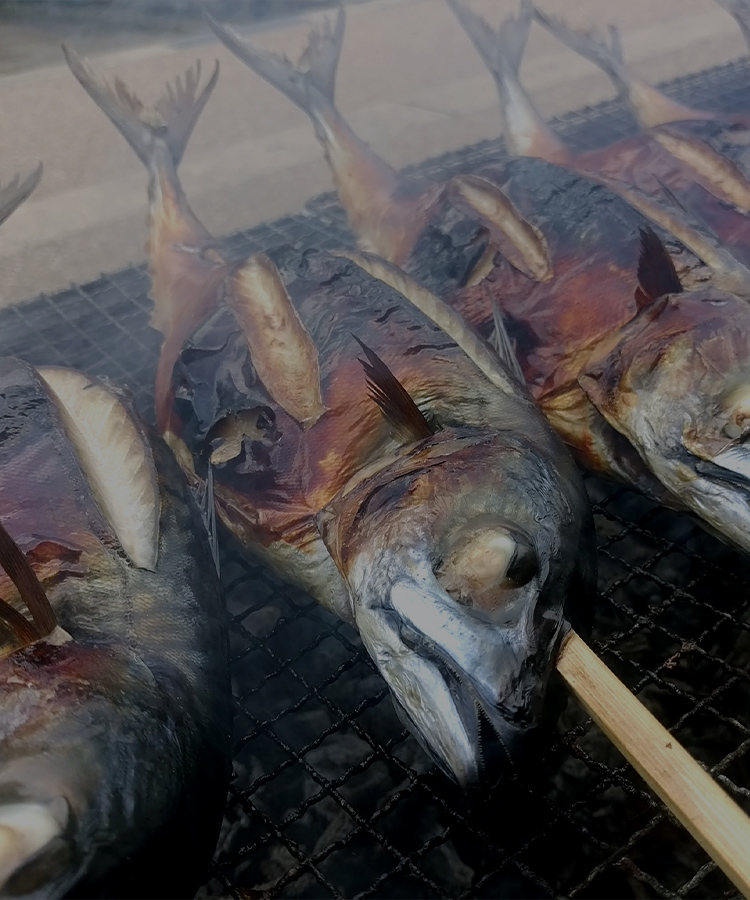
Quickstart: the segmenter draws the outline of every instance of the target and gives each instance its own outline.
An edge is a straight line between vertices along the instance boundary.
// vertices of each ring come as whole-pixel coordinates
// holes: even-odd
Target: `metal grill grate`
[[[201,896],[272,897],[735,897],[729,881],[666,812],[573,700],[564,715],[548,766],[533,783],[510,782],[477,798],[466,798],[434,769],[397,720],[383,684],[353,631],[323,612],[307,597],[250,562],[227,540],[223,550],[223,577],[231,622],[237,738],[233,780],[211,877]],[[596,651],[746,809],[750,812],[750,587],[746,560],[706,535],[687,518],[663,510],[624,488],[589,479],[599,539],[600,595],[593,640]],[[159,338],[148,326],[148,275],[139,266],[0,313],[0,349],[37,363],[71,365],[130,385],[143,412],[152,416],[151,389]],[[305,212],[227,239],[239,253],[288,243],[329,247],[352,244],[343,215],[331,194],[312,201]],[[673,82],[666,91],[697,106],[750,111],[747,65],[735,63]],[[555,124],[581,150],[630,134],[633,122],[615,102],[567,115]],[[437,178],[503,157],[499,142],[486,142],[409,170],[414,179]]]

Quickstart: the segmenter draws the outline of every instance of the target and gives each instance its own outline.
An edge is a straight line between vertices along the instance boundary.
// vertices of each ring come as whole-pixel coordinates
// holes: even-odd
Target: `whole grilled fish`
[[[516,156],[535,156],[565,165],[609,185],[658,224],[665,225],[662,205],[666,200],[689,212],[688,221],[708,232],[702,245],[695,242],[694,229],[687,229],[679,236],[723,278],[730,258],[718,245],[726,245],[745,269],[750,263],[750,183],[741,164],[750,142],[750,117],[743,114],[728,115],[696,109],[678,103],[644,81],[625,63],[618,29],[611,25],[609,43],[594,32],[575,31],[556,18],[533,7],[531,0],[522,1],[520,16],[507,19],[496,32],[461,0],[448,1],[496,81],[508,149]],[[518,64],[534,17],[555,37],[607,73],[622,100],[642,129],[639,133],[590,152],[576,153],[546,126],[518,81]],[[724,285],[748,293],[748,284]],[[673,209],[671,227],[682,218]]]
[[[312,31],[299,66],[249,45],[230,29],[207,17],[218,37],[251,68],[282,91],[309,115],[333,173],[338,193],[360,245],[403,267],[434,292],[446,297],[486,338],[493,334],[496,321],[492,298],[500,304],[513,334],[524,375],[534,395],[559,432],[590,469],[636,484],[661,500],[667,495],[631,446],[594,410],[575,380],[590,348],[605,336],[611,335],[636,314],[635,281],[644,218],[603,188],[542,160],[526,158],[509,163],[509,180],[516,183],[525,208],[491,181],[504,173],[496,168],[488,178],[467,177],[407,194],[400,178],[355,135],[333,104],[333,91],[336,66],[342,45],[345,14],[340,9],[334,26]],[[598,282],[621,302],[603,304],[580,290],[581,257]],[[620,233],[614,241],[608,231],[613,220]],[[523,46],[508,38],[509,46]]]
[[[593,529],[583,486],[572,461],[518,379],[507,347],[504,364],[448,306],[393,267],[386,268],[401,290],[367,273],[370,264],[387,265],[370,255],[281,250],[234,260],[208,235],[187,206],[175,169],[186,140],[215,83],[218,69],[201,92],[195,68],[156,105],[158,125],[120,83],[112,90],[68,50],[68,59],[75,76],[128,140],[148,168],[150,179],[150,265],[156,324],[165,335],[155,390],[159,423],[191,478],[213,478],[218,516],[251,552],[356,628],[390,688],[397,710],[437,763],[464,785],[495,774],[478,718],[488,718],[511,760],[518,759],[535,727],[553,712],[544,699],[559,642],[571,618],[583,626],[591,604],[594,570]]]
[[[497,60],[508,142],[518,158],[406,196],[399,178],[354,135],[333,104],[334,75],[343,37],[344,15],[340,10],[334,27],[312,33],[299,66],[249,45],[231,30],[209,18],[215,33],[237,56],[301,107],[311,118],[332,169],[339,196],[362,247],[374,247],[448,302],[487,338],[497,328],[493,301],[502,309],[526,380],[548,419],[586,466],[634,485],[661,502],[679,508],[685,505],[734,543],[750,549],[750,509],[745,510],[743,527],[722,529],[722,510],[715,494],[700,499],[701,481],[693,494],[673,490],[671,479],[662,479],[672,450],[666,434],[647,455],[609,410],[605,414],[578,379],[591,368],[599,367],[619,343],[622,329],[653,301],[650,272],[657,271],[656,283],[672,291],[671,272],[676,267],[675,281],[712,297],[715,290],[736,294],[750,292],[750,271],[706,230],[696,227],[680,209],[654,200],[634,189],[614,189],[564,165],[573,156],[543,122],[516,79],[531,17],[530,7],[525,6],[519,19],[508,19],[497,35],[456,0],[449,1],[487,56]],[[731,485],[739,509],[745,504],[744,486]],[[504,54],[483,45],[481,33],[489,43],[501,39]],[[703,398],[707,407],[721,401],[718,395]],[[373,261],[368,271],[388,277]],[[660,448],[665,455],[664,466],[654,460]],[[688,454],[685,465],[700,463]]]
[[[618,30],[612,26],[610,45],[596,34],[576,31],[557,19],[534,8],[531,0],[522,0],[519,16],[507,18],[496,31],[471,9],[465,0],[446,0],[492,74],[497,87],[506,146],[514,157],[534,156],[572,169],[608,186],[657,225],[672,233],[711,269],[716,286],[750,297],[750,219],[745,214],[750,208],[750,182],[732,160],[727,141],[739,149],[738,137],[749,134],[750,117],[706,112],[679,104],[642,80],[624,64]],[[517,77],[520,63],[534,17],[561,41],[605,71],[643,129],[638,134],[592,151],[577,153],[546,125]],[[708,143],[709,135],[717,139],[723,134],[727,140],[720,149]]]
[[[645,275],[643,289],[649,292],[651,303],[623,328],[617,346],[600,361],[591,363],[580,377],[581,385],[603,415],[633,444],[662,482],[715,533],[749,553],[748,511],[750,501],[750,318],[747,301],[721,292],[683,292],[675,271],[666,265]]]
[[[226,639],[220,619],[220,594],[203,521],[171,452],[155,434],[149,433],[125,400],[111,388],[74,371],[52,368],[35,369],[15,358],[0,359],[0,565],[0,836],[0,894],[15,897],[110,896],[192,896],[207,868],[218,833],[228,779],[231,716]]]

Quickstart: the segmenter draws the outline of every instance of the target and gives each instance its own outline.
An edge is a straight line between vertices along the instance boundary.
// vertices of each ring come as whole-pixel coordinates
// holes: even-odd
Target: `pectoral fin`
[[[681,293],[683,289],[672,260],[664,245],[656,233],[651,228],[641,228],[641,242],[638,269],[638,287],[636,291],[636,298],[639,308],[648,305],[657,299],[669,294]]]
[[[417,441],[433,435],[437,429],[431,426],[409,393],[379,356],[355,336],[367,359],[360,360],[365,372],[371,397],[380,409],[384,417],[406,442]]]

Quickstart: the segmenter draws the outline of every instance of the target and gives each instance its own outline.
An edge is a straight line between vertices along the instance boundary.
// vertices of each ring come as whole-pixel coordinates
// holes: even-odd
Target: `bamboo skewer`
[[[557,670],[602,730],[730,879],[746,898],[750,898],[750,819],[720,786],[652,715],[574,631],[565,639],[557,661]]]

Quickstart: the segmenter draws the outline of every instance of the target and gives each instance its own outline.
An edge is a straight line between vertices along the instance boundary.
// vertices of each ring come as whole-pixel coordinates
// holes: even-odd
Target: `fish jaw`
[[[437,663],[426,658],[404,641],[399,615],[386,609],[375,607],[357,607],[356,624],[364,645],[388,685],[398,715],[426,752],[446,774],[452,777],[463,787],[476,783],[481,774],[481,757],[478,745],[477,712],[469,697],[459,690],[460,684]]]
[[[355,623],[368,650],[389,687],[401,717],[440,766],[464,788],[502,774],[506,768],[526,767],[525,752],[541,729],[555,719],[555,709],[545,702],[556,650],[571,621],[585,630],[593,584],[593,532],[585,511],[559,483],[551,469],[502,436],[443,432],[406,450],[401,458],[371,477],[347,486],[319,517],[320,532],[349,587]],[[488,720],[502,749],[500,766],[487,766],[488,746],[481,719]]]
[[[665,297],[642,312],[624,331],[620,343],[608,357],[580,376],[581,386],[606,419],[626,437],[661,483],[690,511],[700,518],[707,529],[741,550],[750,551],[750,453],[745,443],[750,425],[750,374],[748,338],[750,317],[746,302],[732,295],[695,292]]]

